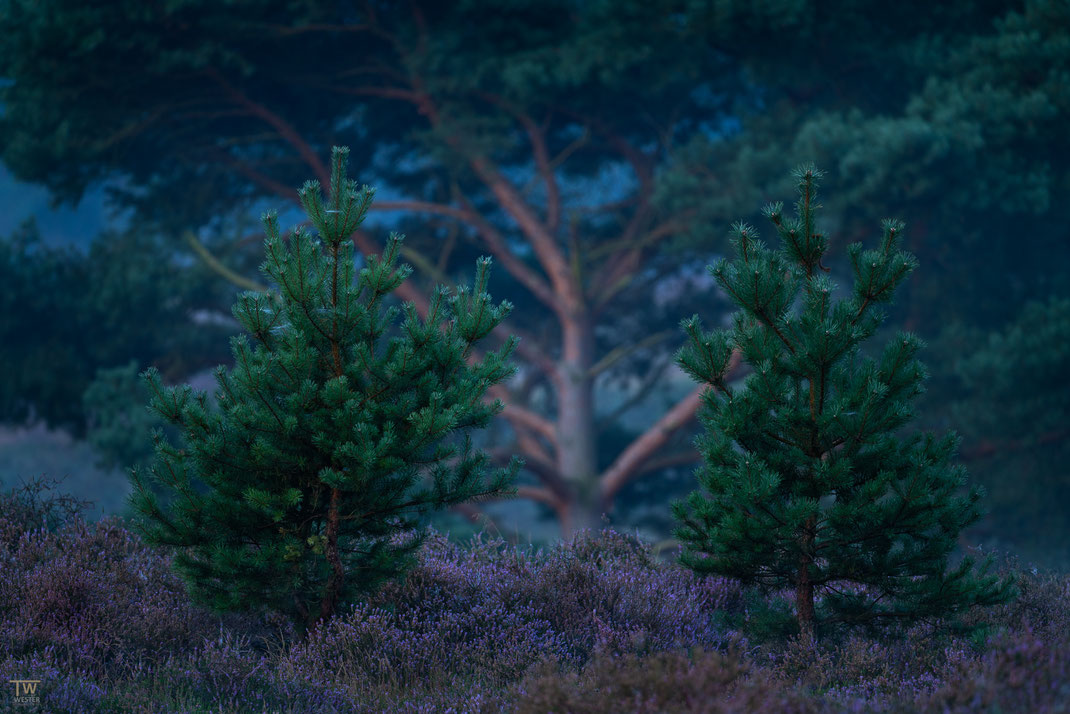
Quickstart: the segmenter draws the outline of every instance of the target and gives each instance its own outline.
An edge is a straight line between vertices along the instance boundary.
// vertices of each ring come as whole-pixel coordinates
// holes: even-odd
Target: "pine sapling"
[[[912,402],[921,392],[926,372],[916,356],[923,343],[913,335],[899,332],[876,359],[862,356],[861,347],[885,320],[880,305],[890,302],[896,288],[916,266],[916,259],[899,248],[904,224],[886,219],[880,246],[866,251],[860,243],[847,248],[855,279],[850,296],[840,300],[822,262],[829,240],[815,225],[818,170],[805,166],[796,171],[799,194],[796,218],[784,218],[779,202],[763,209],[782,242],[779,251],[765,247],[752,227],[740,222],[733,227],[734,260],[721,259],[709,272],[738,307],[731,329],[706,333],[695,316],[682,324],[690,339],[677,356],[678,364],[699,382],[709,385],[699,416],[704,432],[697,442],[704,461],[697,474],[702,488],[671,507],[679,525],[674,535],[685,545],[680,562],[697,572],[735,577],[747,585],[794,590],[798,631],[812,643],[816,628],[832,625],[867,625],[947,618],[947,625],[968,608],[1005,602],[1014,596],[1013,582],[988,575],[990,560],[976,574],[969,556],[949,572],[947,563],[960,531],[979,519],[980,488],[957,493],[967,482],[964,468],[953,463],[957,437],[905,431],[914,414]],[[752,370],[741,389],[725,383],[731,357],[736,349]]]
[[[195,600],[218,610],[264,609],[286,614],[304,629],[328,618],[347,602],[406,572],[424,535],[415,531],[417,515],[466,501],[505,495],[520,461],[487,475],[487,455],[473,447],[470,432],[486,426],[503,404],[484,400],[488,389],[513,373],[508,361],[516,341],[511,336],[500,350],[478,356],[474,347],[508,315],[510,304],[493,305],[486,291],[490,259],[480,259],[473,289],[437,288],[423,317],[410,302],[399,309],[386,303],[411,270],[397,264],[402,236],[392,235],[381,256],[369,255],[356,277],[351,238],[370,206],[374,192],[344,177],[347,149],[333,150],[331,184],[326,202],[316,182],[307,182],[298,195],[318,238],[299,228],[284,242],[275,215],[265,216],[267,258],[261,269],[279,291],[241,293],[233,312],[248,334],[232,338],[235,367],[216,369],[218,408],[188,386],[165,388],[154,369],[143,374],[153,391],[152,409],[182,430],[183,448],[156,439],[156,460],[148,470],[134,469],[131,505],[141,514],[140,531],[150,543],[178,548],[174,562]],[[166,511],[146,483],[146,475],[176,496]]]

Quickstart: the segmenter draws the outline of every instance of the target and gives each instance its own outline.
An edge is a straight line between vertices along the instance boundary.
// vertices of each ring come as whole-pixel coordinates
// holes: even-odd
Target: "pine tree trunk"
[[[814,603],[813,585],[809,581],[804,564],[800,571],[800,580],[796,589],[797,609],[797,617],[803,639],[808,642],[812,642],[813,638]]]
[[[572,487],[571,500],[567,508],[568,516],[561,523],[563,538],[569,539],[582,528],[600,528],[603,509],[602,498],[598,482],[597,457],[597,435],[595,427],[593,393],[593,381],[590,374],[594,353],[594,342],[589,317],[583,314],[563,324],[563,357],[560,368],[563,379],[558,396],[558,464],[560,472]]]
[[[330,504],[328,512],[325,548],[326,558],[332,569],[321,604],[319,620],[325,622],[333,615],[344,580],[344,571],[341,561],[338,548],[338,542],[340,518],[340,490],[332,487]]]
[[[807,520],[802,541],[802,553],[800,560],[796,592],[797,619],[803,641],[808,646],[813,643],[814,629],[814,589],[813,584],[810,580],[808,568],[812,561],[811,555],[814,538],[813,528],[816,524],[816,518],[812,517]]]

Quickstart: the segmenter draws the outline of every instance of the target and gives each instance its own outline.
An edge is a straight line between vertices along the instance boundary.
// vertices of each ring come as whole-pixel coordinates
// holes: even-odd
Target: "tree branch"
[[[547,439],[552,444],[556,443],[556,428],[554,424],[534,412],[519,406],[506,404],[500,416],[510,421],[514,426],[519,425],[537,433]]]
[[[553,464],[544,462],[537,458],[525,459],[524,469],[529,471],[539,478],[562,503],[567,499],[569,492],[566,484]],[[515,453],[512,448],[496,448],[488,452],[494,461],[502,465],[507,465]],[[521,452],[527,455],[522,448]]]
[[[460,503],[452,505],[451,510],[459,513],[467,518],[471,523],[481,525],[486,529],[488,525],[505,540],[512,545],[517,545],[518,541],[516,537],[503,533],[493,518],[478,508],[469,503]]]
[[[258,292],[267,292],[269,287],[247,278],[230,269],[221,262],[200,242],[192,231],[185,231],[185,239],[208,267],[236,286]]]
[[[611,412],[598,419],[598,431],[603,431],[619,419],[623,415],[646,397],[672,363],[672,359],[664,359],[656,366],[650,369],[644,377],[637,390]]]
[[[262,104],[255,102],[225,79],[219,71],[213,68],[209,68],[205,71],[215,80],[234,101],[247,110],[250,114],[263,120],[275,129],[279,136],[292,146],[311,169],[325,190],[330,186],[330,174],[326,166],[312,147],[305,141],[291,124]]]
[[[537,257],[550,279],[554,292],[559,299],[564,301],[563,307],[568,310],[577,310],[583,305],[583,296],[580,288],[573,279],[569,264],[553,236],[542,222],[535,215],[508,180],[482,156],[471,156],[468,161],[476,174],[491,191],[505,210],[516,222],[531,244]]]
[[[691,449],[689,450],[670,454],[657,458],[652,458],[647,461],[640,467],[636,473],[637,476],[655,472],[674,466],[700,463],[702,457],[697,450]]]
[[[595,311],[600,312],[622,290],[629,284],[642,263],[642,250],[686,228],[686,224],[678,220],[670,220],[654,228],[639,239],[630,241],[630,249],[619,253],[611,259],[612,265],[601,271],[602,277],[592,292],[595,297]]]
[[[385,202],[373,207],[382,210],[402,210],[406,209],[453,217],[474,227],[492,253],[513,276],[542,302],[555,311],[560,310],[560,303],[557,296],[543,278],[534,271],[510,250],[503,236],[475,210],[465,197],[458,192],[458,197],[464,205],[460,208],[446,205],[419,201],[403,201]]]
[[[1034,439],[1019,439],[994,442],[986,439],[976,443],[961,452],[961,458],[965,461],[983,460],[1003,453],[1018,451],[1028,448],[1061,442],[1070,435],[1070,430],[1066,429],[1048,431],[1038,436]]]
[[[296,190],[271,178],[254,168],[246,162],[237,159],[225,152],[220,151],[215,154],[221,161],[239,173],[263,188],[288,201],[295,203],[299,202]]]
[[[676,330],[665,330],[648,336],[638,342],[627,345],[622,345],[615,348],[608,353],[587,371],[590,377],[594,377],[609,369],[616,363],[630,355],[644,348],[658,343],[670,336],[676,334]]]
[[[673,433],[693,419],[701,403],[702,394],[711,386],[703,384],[697,387],[688,395],[665,414],[652,426],[629,445],[600,477],[601,491],[603,501],[609,503],[620,488],[635,476],[642,464],[667,442]],[[728,372],[732,371],[740,364],[741,352],[735,350],[729,363]]]
[[[560,211],[560,190],[549,155],[543,130],[526,114],[502,98],[487,92],[476,92],[479,97],[509,113],[521,124],[528,136],[532,147],[536,168],[547,189],[546,225],[550,234],[555,235],[559,229]]]

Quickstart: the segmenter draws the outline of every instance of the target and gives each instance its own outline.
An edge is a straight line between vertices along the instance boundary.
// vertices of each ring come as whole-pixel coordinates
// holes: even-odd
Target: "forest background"
[[[213,391],[209,369],[229,362],[235,293],[260,286],[260,212],[278,207],[285,228],[298,221],[295,189],[310,177],[323,181],[331,145],[351,146],[350,173],[378,190],[372,216],[354,239],[359,252],[379,252],[391,229],[407,234],[404,257],[416,270],[399,292],[424,308],[431,284],[463,280],[476,255],[494,256],[493,298],[517,305],[500,335],[520,334],[517,378],[494,394],[508,406],[482,443],[502,463],[515,453],[526,459],[517,498],[433,517],[455,540],[486,527],[516,541],[546,543],[604,523],[664,544],[673,526],[668,503],[694,489],[697,388],[672,363],[685,337],[679,320],[698,313],[707,325],[726,325],[732,310],[704,269],[728,250],[729,224],[754,219],[765,202],[791,199],[790,168],[806,161],[825,169],[823,218],[836,255],[851,241],[873,242],[881,217],[906,221],[905,246],[921,263],[891,309],[888,330],[913,330],[929,343],[920,356],[932,374],[913,429],[957,430],[963,437],[959,458],[988,493],[988,514],[960,543],[1012,551],[1039,566],[1070,569],[1070,236],[1070,137],[1070,1],[876,4],[790,0],[755,2],[467,0],[463,2],[104,2],[0,0],[0,318],[0,478],[5,489],[40,474],[66,478],[62,489],[97,502],[97,514],[123,513],[127,467],[150,459],[152,420],[137,373],[154,365],[166,379]],[[830,275],[845,286],[850,265],[832,263]]]

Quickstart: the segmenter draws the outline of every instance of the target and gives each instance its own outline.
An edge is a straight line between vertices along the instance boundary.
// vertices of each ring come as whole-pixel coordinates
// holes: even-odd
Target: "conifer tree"
[[[784,218],[780,202],[763,209],[783,242],[779,251],[765,247],[752,227],[741,222],[733,226],[734,260],[722,259],[708,270],[738,308],[730,330],[704,332],[696,316],[682,324],[690,339],[676,359],[694,379],[717,388],[705,392],[700,419],[705,431],[697,442],[704,461],[697,474],[702,489],[672,507],[680,527],[674,532],[685,548],[680,561],[698,573],[719,574],[768,589],[788,587],[795,591],[797,624],[804,639],[812,642],[818,627],[835,624],[870,626],[947,617],[949,626],[967,607],[1005,602],[1013,596],[1013,583],[988,576],[989,561],[975,574],[970,557],[948,571],[948,559],[959,531],[979,519],[980,488],[956,493],[966,482],[965,468],[951,463],[958,441],[955,434],[897,433],[913,416],[912,400],[921,393],[925,370],[916,356],[923,343],[912,334],[899,333],[876,359],[861,354],[862,343],[873,336],[885,317],[879,306],[890,301],[896,288],[916,266],[915,257],[899,249],[904,224],[885,219],[880,247],[866,251],[859,242],[848,247],[855,282],[849,298],[835,299],[836,288],[822,262],[829,240],[815,225],[818,171],[808,165],[795,170],[800,196],[795,219]],[[740,390],[734,389],[724,380],[734,349],[753,370]]]
[[[188,386],[165,388],[154,369],[143,373],[153,392],[152,409],[182,430],[183,449],[156,438],[157,457],[148,474],[176,495],[172,508],[162,508],[139,469],[133,469],[131,505],[140,513],[139,530],[150,543],[177,547],[175,565],[195,600],[218,611],[264,608],[288,615],[304,629],[330,617],[343,603],[406,571],[424,535],[413,530],[418,514],[464,501],[503,494],[520,465],[516,460],[484,481],[488,457],[472,445],[470,431],[487,425],[503,405],[483,401],[486,390],[512,373],[507,361],[516,339],[476,360],[473,349],[509,312],[510,304],[493,305],[486,289],[490,259],[479,259],[474,288],[438,289],[423,320],[410,302],[400,309],[385,302],[410,271],[397,263],[402,236],[392,235],[382,256],[368,255],[356,279],[351,235],[363,221],[374,192],[344,177],[348,148],[334,148],[328,201],[315,181],[306,183],[298,195],[319,240],[300,228],[284,243],[275,214],[265,216],[267,258],[261,269],[280,292],[243,292],[232,310],[255,344],[244,335],[233,338],[234,369],[216,369],[218,409]]]

